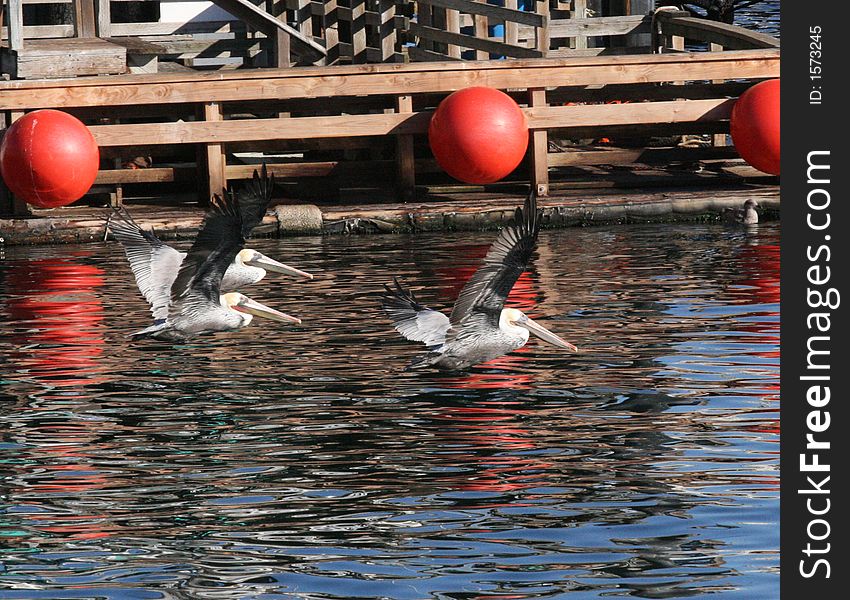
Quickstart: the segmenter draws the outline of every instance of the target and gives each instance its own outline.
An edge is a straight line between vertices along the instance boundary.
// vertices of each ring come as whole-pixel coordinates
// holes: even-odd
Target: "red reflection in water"
[[[6,311],[14,332],[11,337],[12,344],[20,349],[12,353],[11,363],[17,371],[27,371],[31,378],[48,382],[53,386],[72,386],[101,381],[92,376],[103,370],[98,360],[103,352],[104,341],[98,327],[103,322],[103,305],[95,292],[104,284],[103,271],[97,267],[60,258],[10,262],[5,272],[6,286],[13,295],[7,302]]]
[[[37,394],[38,401],[28,403],[25,408],[29,416],[26,440],[36,461],[16,467],[16,479],[24,483],[19,491],[31,495],[49,497],[56,495],[72,494],[82,497],[109,487],[110,481],[93,463],[92,455],[106,447],[97,441],[106,429],[114,429],[115,425],[107,420],[94,422],[78,420],[72,412],[65,418],[58,420],[49,416],[60,404],[65,411],[71,402],[76,405],[90,397],[84,386],[103,381],[106,367],[102,364],[105,341],[99,330],[105,315],[98,291],[104,284],[104,272],[100,268],[73,260],[88,254],[79,253],[69,258],[51,258],[8,262],[4,271],[4,284],[9,296],[5,308],[11,332],[8,339],[14,348],[9,357],[10,367],[28,381],[43,384],[46,390]],[[82,540],[108,536],[112,527],[102,524],[108,515],[58,513],[52,511],[19,515],[30,523],[31,528],[48,536]],[[68,395],[70,388],[77,386],[76,394]],[[46,413],[43,421],[38,414]],[[58,387],[61,391],[50,393]]]

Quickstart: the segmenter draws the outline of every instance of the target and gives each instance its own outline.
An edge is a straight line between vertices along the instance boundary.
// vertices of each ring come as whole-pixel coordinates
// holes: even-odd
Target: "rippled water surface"
[[[463,375],[403,371],[419,349],[395,334],[377,307],[382,284],[399,274],[434,308],[447,308],[484,253],[495,233],[258,240],[253,247],[317,274],[311,283],[270,277],[250,290],[253,296],[304,320],[298,328],[253,324],[240,332],[179,344],[128,341],[126,334],[147,325],[150,318],[119,248],[112,243],[73,247],[7,248],[0,264],[0,462],[0,598],[149,598],[395,598],[686,597],[776,598],[778,593],[779,226],[767,223],[751,230],[713,225],[654,225],[544,231],[532,267],[518,282],[510,301],[583,349],[574,356],[534,341],[523,350]]]

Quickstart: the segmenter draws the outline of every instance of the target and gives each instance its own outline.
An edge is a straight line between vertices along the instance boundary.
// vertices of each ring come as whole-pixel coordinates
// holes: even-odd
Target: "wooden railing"
[[[687,42],[697,42],[707,44],[711,51],[779,48],[780,44],[777,38],[763,33],[732,25],[690,16],[687,12],[672,10],[658,10],[653,17],[653,47],[656,52],[684,50]]]
[[[733,96],[747,87],[743,82],[779,76],[779,50],[764,50],[504,61],[431,63],[291,69],[244,70],[227,72],[124,76],[56,81],[0,81],[0,109],[14,118],[32,109],[57,107],[88,121],[104,157],[127,156],[194,145],[198,150],[200,172],[206,172],[207,191],[219,191],[228,180],[249,176],[251,167],[227,162],[227,154],[241,149],[304,152],[303,157],[271,165],[271,170],[286,178],[340,173],[342,161],[309,159],[308,149],[351,148],[360,139],[364,148],[395,147],[394,161],[356,166],[362,176],[374,178],[394,169],[401,194],[410,194],[418,171],[431,159],[414,159],[414,140],[423,140],[433,108],[448,93],[477,84],[509,91],[524,109],[531,129],[530,177],[542,195],[548,191],[548,169],[564,158],[547,152],[547,135],[553,131],[576,137],[615,135],[619,131],[642,131],[656,134],[726,132]],[[100,183],[174,180],[176,169],[103,170],[97,178]],[[699,82],[677,87],[657,84],[684,80]],[[736,83],[713,86],[704,81],[736,79]],[[631,103],[605,104],[612,99],[632,99]],[[98,124],[113,118],[122,122]]]

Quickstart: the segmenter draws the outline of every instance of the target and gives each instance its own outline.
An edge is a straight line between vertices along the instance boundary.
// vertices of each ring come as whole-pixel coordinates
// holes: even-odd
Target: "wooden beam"
[[[511,57],[526,58],[537,58],[542,57],[543,53],[535,49],[531,49],[518,46],[513,46],[487,39],[483,40],[474,37],[430,27],[427,27],[411,22],[409,26],[409,33],[422,38],[457,46],[474,49]]]
[[[105,125],[94,125],[89,128],[100,146],[168,145],[177,144],[210,144],[220,150],[223,143],[269,140],[288,140],[320,137],[325,138],[421,134],[427,132],[431,112],[347,115],[311,117],[229,120],[221,120],[220,106],[216,103],[205,103],[205,120],[193,122]],[[563,129],[625,125],[714,122],[728,120],[735,99],[720,99],[567,106],[535,106],[525,109],[530,129]]]
[[[496,20],[522,24],[534,27],[544,27],[545,18],[535,12],[520,11],[516,9],[517,0],[508,0],[506,7],[467,0],[418,0],[420,5],[425,4],[455,10],[469,14],[485,16]],[[512,3],[513,8],[509,7]]]
[[[487,86],[499,89],[545,87],[549,88],[620,84],[667,82],[685,77],[692,80],[767,78],[779,77],[779,50],[754,50],[737,52],[671,54],[665,55],[607,56],[527,61],[460,61],[448,63],[425,63],[275,70],[267,69],[228,72],[121,76],[85,80],[0,82],[0,110],[161,104],[210,101],[223,102],[388,94],[447,93],[475,85]]]

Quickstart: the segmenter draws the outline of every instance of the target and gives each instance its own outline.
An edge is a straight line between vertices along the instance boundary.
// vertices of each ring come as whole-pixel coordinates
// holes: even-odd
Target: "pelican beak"
[[[290,266],[286,265],[257,252],[255,257],[245,263],[251,266],[259,267],[269,271],[297,277],[302,277],[308,279],[313,279],[313,275]]]
[[[526,328],[532,333],[541,339],[556,346],[567,349],[573,352],[578,352],[578,348],[574,345],[564,340],[541,325],[530,318],[527,318],[524,323],[519,323]]]
[[[301,319],[286,314],[269,307],[247,297],[244,297],[241,301],[233,306],[233,309],[256,316],[280,322],[299,324],[301,323]]]

